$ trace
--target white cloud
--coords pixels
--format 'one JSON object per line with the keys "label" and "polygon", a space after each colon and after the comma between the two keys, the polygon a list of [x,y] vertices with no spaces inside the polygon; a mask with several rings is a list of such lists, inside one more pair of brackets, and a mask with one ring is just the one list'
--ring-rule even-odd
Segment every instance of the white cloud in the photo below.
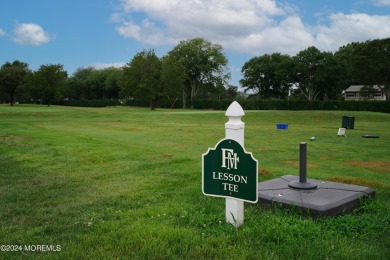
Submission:
{"label": "white cloud", "polygon": [[159,45],[163,42],[164,38],[162,30],[159,28],[152,22],[145,18],[139,25],[131,21],[124,21],[122,25],[115,27],[118,33],[126,38],[132,38],[138,41],[146,43],[152,45]]}
{"label": "white cloud", "polygon": [[341,46],[351,42],[359,42],[371,39],[385,38],[390,36],[390,16],[382,16],[362,14],[352,14],[348,15],[341,13],[329,15],[330,26],[318,28],[316,38],[317,43],[321,49],[329,50],[333,50],[337,49]]}
{"label": "white cloud", "polygon": [[111,15],[111,19],[109,19],[113,22],[116,22],[117,23],[122,21],[122,15],[119,13],[114,13]]}
{"label": "white cloud", "polygon": [[283,54],[294,54],[301,50],[305,49],[307,46],[315,44],[315,39],[307,30],[299,17],[295,16],[291,16],[283,20],[277,24],[252,33],[244,37],[234,37],[232,42],[227,41],[223,46],[229,49],[240,52],[244,51],[256,55],[261,55],[265,53],[270,53],[279,52]]}
{"label": "white cloud", "polygon": [[[302,50],[313,45],[322,50],[335,51],[341,46],[352,41],[364,41],[370,39],[390,37],[390,16],[381,16],[362,14],[353,14],[335,13],[326,18],[322,17],[319,25],[306,24],[299,15],[299,11],[296,6],[273,0],[182,0],[121,0],[123,13],[113,13],[111,21],[118,23],[115,30],[124,37],[134,39],[140,42],[153,45],[174,45],[180,40],[201,37],[220,44],[227,50],[255,55],[260,55],[267,53],[279,52],[293,55]],[[390,0],[375,0],[377,4],[387,5]],[[136,17],[142,17],[141,21]]]}
{"label": "white cloud", "polygon": [[0,37],[5,35],[6,34],[4,30],[0,28]]}
{"label": "white cloud", "polygon": [[[272,0],[246,0],[242,1],[230,0],[221,1],[217,0],[139,0],[122,0],[123,6],[123,10],[128,13],[137,12],[141,12],[146,14],[147,18],[142,21],[136,21],[130,16],[123,22],[124,16],[122,16],[122,24],[116,27],[118,33],[125,37],[132,38],[145,43],[164,44],[171,44],[183,39],[199,36],[210,39],[232,35],[245,36],[258,28],[264,28],[273,22],[268,16],[283,15],[284,11],[276,5],[276,2]],[[118,13],[111,19],[118,21]]]}
{"label": "white cloud", "polygon": [[25,45],[33,45],[38,46],[44,43],[48,42],[54,38],[47,32],[45,32],[41,26],[36,24],[30,23],[20,23],[22,24],[17,24],[14,30],[14,36],[13,41],[18,44]]}
{"label": "white cloud", "polygon": [[91,67],[92,67],[98,70],[109,68],[111,67],[120,68],[126,65],[126,63],[122,62],[118,62],[114,63],[96,63],[91,65]]}
{"label": "white cloud", "polygon": [[390,0],[373,0],[374,5],[381,6],[390,6]]}

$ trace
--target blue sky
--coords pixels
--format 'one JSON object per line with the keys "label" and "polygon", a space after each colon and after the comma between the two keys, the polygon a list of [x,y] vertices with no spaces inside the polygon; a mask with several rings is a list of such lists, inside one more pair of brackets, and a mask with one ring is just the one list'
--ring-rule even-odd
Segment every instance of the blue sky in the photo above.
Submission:
{"label": "blue sky", "polygon": [[30,69],[37,70],[41,64],[63,64],[70,76],[77,68],[91,66],[102,68],[109,66],[121,66],[130,61],[136,53],[145,49],[154,49],[159,56],[163,56],[181,40],[186,40],[196,37],[202,37],[212,42],[221,44],[228,59],[232,75],[231,84],[236,85],[241,77],[240,69],[244,63],[254,56],[277,52],[292,55],[313,45],[323,51],[335,51],[341,46],[351,42],[390,37],[390,0],[288,0],[284,1],[272,0],[1,0],[0,5],[0,66],[8,61],[20,60],[29,64]]}

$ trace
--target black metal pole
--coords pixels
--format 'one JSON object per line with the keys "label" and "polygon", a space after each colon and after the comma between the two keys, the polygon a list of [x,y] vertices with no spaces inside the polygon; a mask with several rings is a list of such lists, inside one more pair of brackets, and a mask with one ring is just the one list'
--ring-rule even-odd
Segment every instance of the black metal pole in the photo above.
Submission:
{"label": "black metal pole", "polygon": [[315,189],[317,188],[317,184],[310,182],[307,181],[307,143],[305,142],[301,142],[300,145],[300,152],[299,173],[299,181],[290,181],[288,184],[289,187],[295,189],[299,189],[306,190]]}
{"label": "black metal pole", "polygon": [[307,143],[305,142],[301,142],[300,145],[300,171],[299,182],[302,183],[306,183],[307,181]]}

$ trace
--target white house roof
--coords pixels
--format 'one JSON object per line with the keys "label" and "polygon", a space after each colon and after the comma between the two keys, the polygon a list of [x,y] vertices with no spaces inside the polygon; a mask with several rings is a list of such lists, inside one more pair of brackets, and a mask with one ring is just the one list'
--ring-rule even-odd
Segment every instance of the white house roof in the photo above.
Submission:
{"label": "white house roof", "polygon": [[[366,85],[351,85],[350,87],[343,91],[344,92],[360,92],[360,89]],[[377,85],[372,86],[378,91],[382,91],[382,89]]]}

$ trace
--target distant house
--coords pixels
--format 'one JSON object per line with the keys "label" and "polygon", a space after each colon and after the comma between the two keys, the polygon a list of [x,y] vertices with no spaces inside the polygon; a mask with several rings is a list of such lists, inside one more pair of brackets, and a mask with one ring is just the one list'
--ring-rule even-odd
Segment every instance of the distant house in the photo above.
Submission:
{"label": "distant house", "polygon": [[384,93],[383,88],[378,87],[380,86],[375,85],[371,87],[363,85],[351,85],[351,86],[342,92],[344,97],[344,100],[348,101],[349,100],[386,100],[386,97]]}

